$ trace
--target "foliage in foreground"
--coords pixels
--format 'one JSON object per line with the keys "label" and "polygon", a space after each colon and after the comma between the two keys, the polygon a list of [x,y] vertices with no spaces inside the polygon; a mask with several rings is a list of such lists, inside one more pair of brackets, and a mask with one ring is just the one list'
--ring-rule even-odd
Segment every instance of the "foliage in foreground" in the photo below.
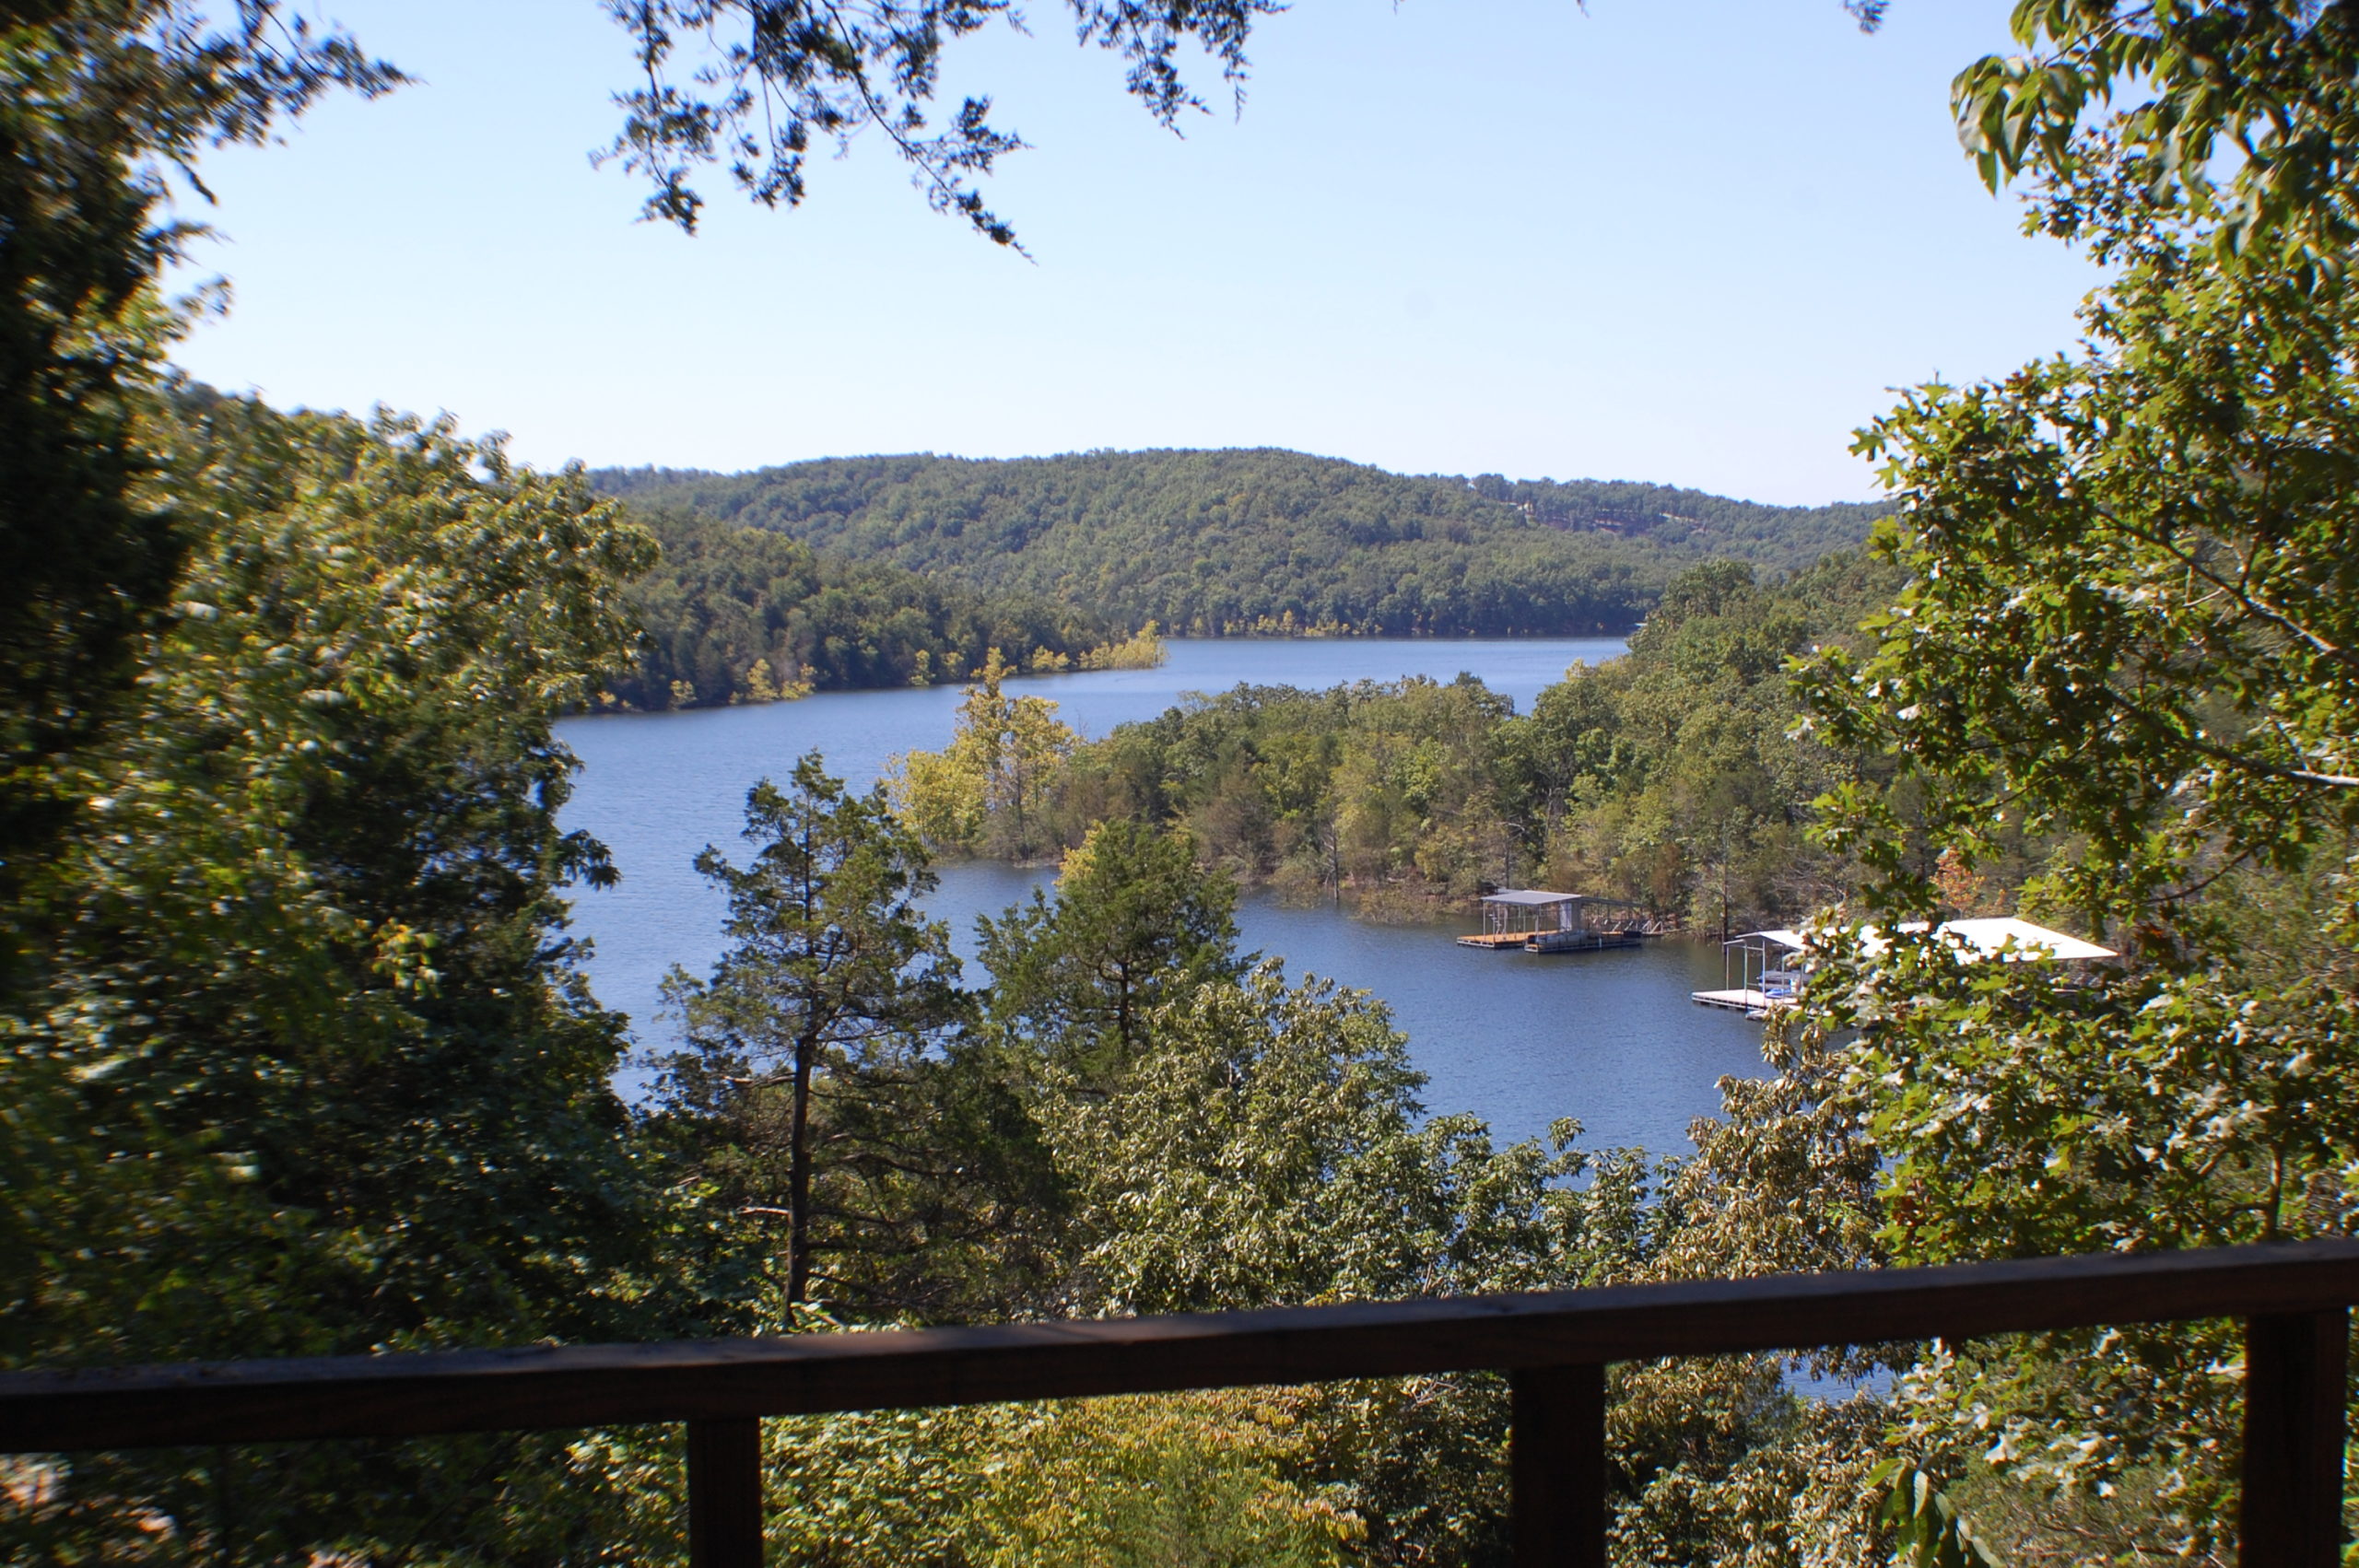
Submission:
{"label": "foliage in foreground", "polygon": [[[564,883],[608,875],[601,849],[557,826],[570,763],[550,727],[631,645],[617,585],[645,562],[649,546],[574,480],[532,474],[440,424],[275,414],[252,403],[192,395],[158,411],[149,434],[196,529],[170,626],[150,635],[129,721],[81,757],[72,783],[93,824],[61,869],[47,922],[59,932],[40,992],[6,1023],[0,1155],[0,1356],[8,1365],[116,1363],[640,1336],[663,1329],[662,1209],[627,1144],[625,1115],[610,1086],[623,1030],[587,997],[565,929]],[[241,1453],[233,1462],[166,1454],[83,1460],[52,1515],[171,1552],[278,1551],[299,1542],[405,1539],[429,1517],[435,1540],[527,1528],[490,1483],[558,1488],[557,1445],[502,1438]],[[595,1492],[533,1529],[594,1530]],[[136,1523],[147,1512],[174,1522],[162,1537]]]}
{"label": "foliage in foreground", "polygon": [[[1888,1167],[1885,1245],[1901,1260],[2198,1246],[2352,1234],[2359,1209],[2359,928],[2350,893],[2359,797],[2359,667],[2353,667],[2359,307],[2344,258],[2358,202],[2350,131],[2359,32],[2346,6],[2140,6],[2063,4],[2021,8],[2018,34],[2048,57],[2036,66],[1987,64],[1960,79],[1960,105],[1989,170],[2033,174],[2032,227],[2080,243],[2117,271],[2083,310],[2088,346],[1982,386],[1921,388],[1861,438],[1905,502],[1879,546],[1910,579],[1864,656],[1823,658],[1807,675],[1813,710],[1833,739],[1884,752],[1919,803],[1915,830],[1979,873],[2016,837],[2050,846],[2025,896],[2110,933],[2130,962],[2073,986],[2034,965],[1968,966],[1936,941],[1903,941],[1872,961],[1837,940],[1814,991],[1813,1027],[1859,1031],[1834,1094],[1868,1125]],[[1997,1526],[2010,1558],[2038,1562],[2142,1553],[2218,1558],[2232,1550],[2239,1401],[2236,1344],[2224,1325],[1952,1347],[1919,1367],[1904,1393],[1907,1436]],[[1831,802],[1832,837],[1868,869],[1858,908],[1886,921],[1925,912],[1939,898],[1884,796],[1856,790]],[[2100,111],[2107,92],[2132,77],[2147,97]]]}
{"label": "foliage in foreground", "polygon": [[177,0],[120,0],[109,5],[12,5],[0,8],[0,997],[12,993],[19,961],[36,965],[40,937],[24,905],[76,825],[76,756],[105,734],[136,674],[144,641],[160,622],[191,544],[190,523],[155,476],[140,422],[158,379],[171,322],[156,292],[159,273],[178,253],[186,230],[159,213],[167,174],[213,146],[264,141],[277,125],[339,87],[374,96],[403,79],[337,32],[276,27],[266,5],[247,5],[229,21]]}

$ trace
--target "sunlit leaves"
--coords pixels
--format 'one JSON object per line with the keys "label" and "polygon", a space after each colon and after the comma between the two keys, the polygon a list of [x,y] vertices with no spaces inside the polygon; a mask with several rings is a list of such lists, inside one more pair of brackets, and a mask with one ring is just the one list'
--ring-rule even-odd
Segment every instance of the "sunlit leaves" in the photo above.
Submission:
{"label": "sunlit leaves", "polygon": [[2289,867],[2359,820],[2359,568],[2351,497],[2359,446],[2347,347],[2359,322],[2347,289],[2306,287],[2294,262],[2216,267],[2149,224],[2133,231],[2141,256],[2088,311],[2096,353],[2034,365],[1993,385],[1921,388],[1861,438],[1909,500],[1888,545],[1914,576],[1868,662],[1825,658],[1809,677],[1819,723],[1845,743],[1891,746],[1954,799],[1947,825],[1968,845],[2009,811],[2016,821],[2081,837],[2062,881],[2068,901],[2092,914],[2127,918],[2195,876],[2212,852]]}
{"label": "sunlit leaves", "polygon": [[[628,1335],[665,1309],[649,1269],[662,1211],[631,1159],[609,1080],[620,1050],[620,1021],[590,1002],[564,929],[563,884],[603,874],[603,851],[557,825],[572,761],[551,733],[555,718],[630,656],[621,582],[647,563],[648,544],[571,476],[535,475],[439,422],[288,415],[188,390],[141,433],[164,462],[194,537],[171,622],[145,639],[123,721],[71,772],[88,825],[57,875],[58,936],[44,1008],[11,1020],[0,1078],[10,1117],[0,1243],[20,1284],[0,1316],[0,1355],[11,1362],[131,1362]],[[534,1509],[497,1515],[483,1478],[505,1475],[520,1499],[555,1482],[557,1445],[509,1437],[374,1449],[297,1448],[241,1457],[237,1477],[179,1457],[80,1460],[71,1496],[162,1518],[210,1552],[220,1488],[242,1483],[253,1549],[300,1555],[313,1543],[535,1530]]]}
{"label": "sunlit leaves", "polygon": [[927,842],[941,848],[1027,860],[1052,842],[1048,805],[1078,738],[1057,716],[1055,701],[1034,695],[1005,693],[1003,683],[1016,673],[993,647],[960,704],[952,743],[942,754],[916,752],[893,759],[888,784],[896,807]]}
{"label": "sunlit leaves", "polygon": [[2231,5],[2215,0],[2019,0],[2011,26],[2026,54],[1981,59],[1958,75],[1952,94],[1962,142],[1991,186],[2027,172],[2051,188],[2042,198],[2049,223],[2076,233],[2084,222],[2068,189],[2097,165],[2118,161],[2142,188],[2142,200],[2210,223],[2218,255],[2233,259],[2257,245],[2281,249],[2308,279],[2338,277],[2359,220],[2351,194],[2359,155],[2358,23],[2347,6],[2291,0]]}

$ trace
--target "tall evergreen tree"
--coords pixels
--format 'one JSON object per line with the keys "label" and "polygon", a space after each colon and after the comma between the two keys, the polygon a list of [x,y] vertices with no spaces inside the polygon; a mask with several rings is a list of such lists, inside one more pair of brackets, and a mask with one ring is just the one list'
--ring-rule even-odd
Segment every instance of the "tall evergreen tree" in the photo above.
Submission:
{"label": "tall evergreen tree", "polygon": [[764,780],[747,794],[745,837],[757,848],[744,867],[708,847],[696,867],[728,894],[727,949],[706,981],[675,970],[666,992],[686,1024],[687,1047],[668,1062],[663,1096],[698,1141],[699,1167],[738,1218],[778,1222],[784,1229],[783,1303],[804,1304],[818,1285],[851,1281],[836,1259],[913,1246],[908,1187],[927,1173],[923,1138],[930,1122],[917,1108],[941,1065],[930,1053],[964,1007],[946,925],[925,918],[916,901],[936,884],[923,845],[891,815],[882,790],[849,793],[815,752],[799,760],[787,788]]}

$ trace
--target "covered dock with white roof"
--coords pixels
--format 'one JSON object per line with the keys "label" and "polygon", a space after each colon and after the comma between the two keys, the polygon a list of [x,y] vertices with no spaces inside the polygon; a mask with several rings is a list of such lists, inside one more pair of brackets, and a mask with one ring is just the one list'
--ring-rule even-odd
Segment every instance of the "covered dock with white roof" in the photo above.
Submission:
{"label": "covered dock with white roof", "polygon": [[[1760,1015],[1793,1002],[1803,985],[1813,939],[1792,929],[1770,929],[1743,934],[1724,943],[1727,985],[1723,989],[1692,991],[1691,1000],[1699,1004]],[[2118,956],[2115,950],[2013,917],[1964,918],[1940,923],[1908,922],[1898,929],[1908,933],[1931,930],[1977,961],[2030,962],[2081,961]],[[1861,951],[1872,956],[1889,949],[1892,940],[1876,926],[1860,927],[1857,938]]]}

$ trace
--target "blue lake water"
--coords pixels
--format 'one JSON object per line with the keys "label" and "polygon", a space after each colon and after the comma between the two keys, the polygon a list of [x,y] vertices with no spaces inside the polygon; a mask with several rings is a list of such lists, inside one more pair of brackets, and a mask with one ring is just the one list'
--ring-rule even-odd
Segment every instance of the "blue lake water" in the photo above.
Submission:
{"label": "blue lake water", "polygon": [[[1581,1119],[1590,1147],[1637,1143],[1662,1152],[1685,1151],[1687,1122],[1718,1108],[1717,1080],[1761,1071],[1759,1025],[1691,1004],[1688,991],[1722,981],[1719,945],[1670,941],[1625,951],[1554,957],[1461,949],[1449,938],[1479,925],[1474,916],[1433,926],[1371,926],[1336,913],[1250,897],[1238,914],[1245,944],[1306,971],[1371,991],[1389,1005],[1428,1082],[1427,1109],[1477,1113],[1504,1139],[1539,1136],[1560,1116]],[[947,743],[961,692],[956,687],[817,695],[801,702],[672,713],[588,716],[565,722],[560,733],[585,763],[564,820],[606,842],[624,878],[619,887],[576,896],[576,929],[595,942],[591,981],[602,1001],[628,1012],[641,1041],[658,1043],[670,1033],[657,1012],[657,986],[674,963],[701,974],[719,953],[722,900],[692,872],[691,860],[708,843],[735,849],[745,790],[763,776],[782,777],[804,752],[819,749],[833,772],[864,787],[894,754]],[[1065,720],[1090,736],[1163,711],[1189,692],[1224,691],[1242,682],[1320,688],[1346,681],[1474,673],[1522,710],[1571,664],[1617,657],[1619,640],[1176,639],[1162,668],[1027,679],[1021,689],[1056,699]],[[930,904],[970,953],[974,916],[996,912],[1050,880],[1049,870],[953,863]]]}

